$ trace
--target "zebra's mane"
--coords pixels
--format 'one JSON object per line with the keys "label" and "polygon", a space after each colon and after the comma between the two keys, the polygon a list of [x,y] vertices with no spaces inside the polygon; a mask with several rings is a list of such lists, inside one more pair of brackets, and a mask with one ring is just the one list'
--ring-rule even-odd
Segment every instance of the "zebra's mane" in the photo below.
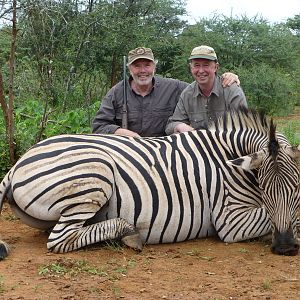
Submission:
{"label": "zebra's mane", "polygon": [[[267,115],[263,111],[251,109],[242,106],[237,109],[233,109],[227,110],[224,114],[213,119],[211,123],[208,125],[208,129],[211,129],[220,131],[247,130],[254,129],[259,132],[267,136],[271,130],[271,126],[272,120],[271,122],[267,119]],[[275,128],[271,136],[274,137],[275,135]]]}
{"label": "zebra's mane", "polygon": [[224,113],[224,115],[218,117],[209,125],[209,129],[226,132],[242,130],[242,131],[251,130],[255,130],[259,135],[268,137],[268,148],[270,156],[272,157],[275,163],[278,153],[279,149],[279,145],[278,140],[276,134],[276,126],[274,123],[272,117],[269,121],[265,112],[252,109],[249,109],[241,106],[238,110],[229,110]]}

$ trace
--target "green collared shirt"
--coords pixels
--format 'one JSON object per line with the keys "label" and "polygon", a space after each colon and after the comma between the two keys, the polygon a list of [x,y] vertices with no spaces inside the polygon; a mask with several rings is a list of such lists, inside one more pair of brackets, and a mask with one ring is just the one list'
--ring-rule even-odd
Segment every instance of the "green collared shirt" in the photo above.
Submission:
{"label": "green collared shirt", "polygon": [[223,88],[221,82],[221,76],[216,76],[213,88],[211,94],[207,97],[203,95],[196,81],[187,86],[187,87],[182,93],[176,107],[173,115],[169,119],[166,128],[166,134],[173,134],[175,127],[180,123],[186,123],[196,129],[200,129],[206,127],[208,122],[213,116],[222,114],[227,109],[231,108],[236,109],[241,105],[247,107],[247,101],[242,88],[235,83],[229,87]]}

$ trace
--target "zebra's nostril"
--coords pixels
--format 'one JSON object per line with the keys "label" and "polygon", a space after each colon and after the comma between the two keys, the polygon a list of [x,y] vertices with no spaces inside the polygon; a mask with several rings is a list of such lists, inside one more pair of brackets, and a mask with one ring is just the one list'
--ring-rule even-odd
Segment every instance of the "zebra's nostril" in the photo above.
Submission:
{"label": "zebra's nostril", "polygon": [[299,252],[299,244],[297,243],[293,243],[295,244],[287,245],[288,244],[282,245],[272,245],[271,248],[272,253],[280,255],[290,256],[294,256],[298,254]]}

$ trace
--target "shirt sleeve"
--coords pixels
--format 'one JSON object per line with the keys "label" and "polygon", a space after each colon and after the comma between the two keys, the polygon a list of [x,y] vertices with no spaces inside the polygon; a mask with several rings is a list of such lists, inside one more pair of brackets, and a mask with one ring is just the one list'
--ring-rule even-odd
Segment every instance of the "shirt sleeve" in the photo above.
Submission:
{"label": "shirt sleeve", "polygon": [[182,81],[178,80],[178,87],[180,91],[181,94],[185,88],[189,85],[189,83]]}
{"label": "shirt sleeve", "polygon": [[[241,87],[234,84],[235,86],[231,91],[227,99],[229,100],[230,108],[237,109],[240,107],[246,107],[247,109],[248,105],[247,102],[246,97]],[[233,85],[232,86],[233,88]]]}
{"label": "shirt sleeve", "polygon": [[168,120],[165,131],[167,135],[173,134],[175,128],[178,124],[183,123],[189,124],[189,119],[188,115],[184,106],[184,94],[181,94],[178,102],[176,106],[173,114]]}
{"label": "shirt sleeve", "polygon": [[114,88],[112,88],[103,99],[101,103],[100,108],[97,113],[93,121],[92,126],[92,131],[93,133],[104,134],[113,134],[120,126],[116,124],[116,111],[114,103],[115,101],[114,92]]}

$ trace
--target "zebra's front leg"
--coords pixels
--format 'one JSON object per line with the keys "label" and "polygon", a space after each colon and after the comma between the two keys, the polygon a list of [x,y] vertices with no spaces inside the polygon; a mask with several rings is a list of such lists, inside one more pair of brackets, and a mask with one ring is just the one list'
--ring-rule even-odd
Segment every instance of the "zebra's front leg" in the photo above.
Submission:
{"label": "zebra's front leg", "polygon": [[265,208],[253,207],[248,207],[237,201],[231,198],[227,200],[229,204],[225,206],[221,214],[218,214],[219,218],[213,218],[214,225],[218,234],[221,240],[228,243],[237,242],[254,238],[265,236],[271,233],[271,225]]}
{"label": "zebra's front leg", "polygon": [[87,211],[92,211],[93,207],[86,204],[80,206],[76,206],[76,213],[72,212],[75,209],[66,210],[57,223],[51,232],[48,239],[47,246],[48,250],[57,253],[64,253],[78,249],[88,245],[108,240],[121,239],[122,242],[128,246],[137,250],[142,250],[142,242],[137,229],[131,224],[130,224],[125,220],[121,218],[110,219],[90,225],[84,226],[85,221],[95,215],[96,211],[92,213]]}

